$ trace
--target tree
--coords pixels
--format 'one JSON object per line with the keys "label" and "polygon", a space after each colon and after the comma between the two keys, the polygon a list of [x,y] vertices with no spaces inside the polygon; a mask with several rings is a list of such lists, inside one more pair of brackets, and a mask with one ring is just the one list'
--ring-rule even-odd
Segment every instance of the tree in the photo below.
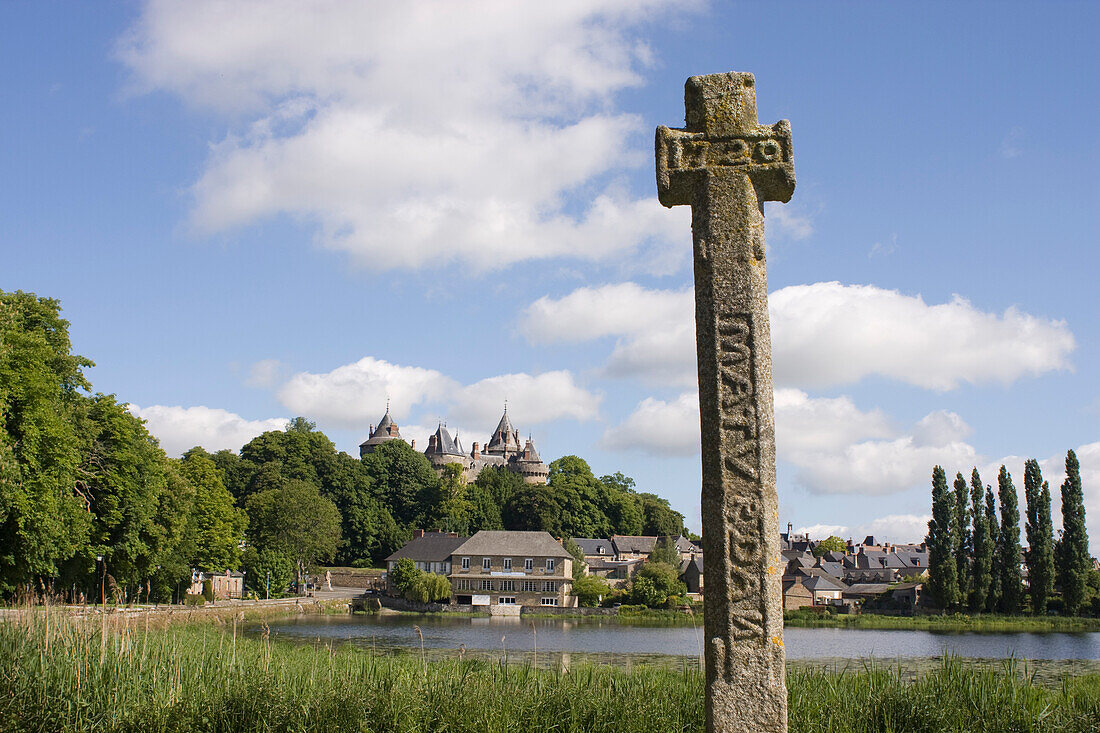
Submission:
{"label": "tree", "polygon": [[222,482],[221,477],[214,463],[202,449],[193,449],[184,454],[178,465],[180,473],[194,488],[194,555],[191,561],[197,569],[212,572],[221,572],[238,568],[240,562],[240,545],[248,525],[248,518],[235,504],[232,496]]}
{"label": "tree", "polygon": [[967,603],[971,587],[971,580],[972,534],[970,527],[968,484],[961,473],[957,473],[954,483],[955,511],[952,527],[954,531],[953,538],[953,550],[956,562],[959,593],[958,603],[961,607]]}
{"label": "tree", "polygon": [[586,461],[574,455],[568,455],[550,463],[549,486],[561,507],[559,536],[594,537],[605,537],[611,535],[611,524],[600,502],[606,493],[604,486],[597,480]]}
{"label": "tree", "polygon": [[678,569],[665,563],[653,562],[646,562],[635,574],[631,584],[630,599],[632,603],[645,605],[651,607],[663,607],[683,596],[686,592],[686,586],[679,579]]}
{"label": "tree", "polygon": [[562,505],[557,494],[548,486],[533,484],[525,485],[514,493],[502,508],[501,514],[505,530],[545,531],[556,537],[571,536],[565,529]]}
{"label": "tree", "polygon": [[295,565],[296,582],[300,591],[302,574],[312,565],[333,558],[339,546],[341,517],[334,504],[320,495],[316,486],[301,480],[289,480],[282,489],[269,490],[250,496],[246,505],[250,519],[249,536],[251,543],[260,550],[271,549],[285,554]]}
{"label": "tree", "polygon": [[844,553],[847,549],[847,543],[838,536],[833,535],[816,543],[811,553],[819,559],[829,552],[837,552]]}
{"label": "tree", "polygon": [[242,558],[242,567],[245,573],[244,585],[246,589],[255,593],[259,598],[282,597],[295,577],[295,566],[293,561],[283,553],[271,548],[260,550],[255,547],[249,547],[244,552]]}
{"label": "tree", "polygon": [[933,468],[932,481],[932,518],[928,523],[929,530],[926,540],[929,557],[929,587],[932,597],[939,606],[945,610],[956,605],[959,599],[959,590],[954,549],[954,534],[953,523],[956,516],[956,505],[954,496],[947,487],[945,472],[942,467],[937,465]]}
{"label": "tree", "polygon": [[192,561],[195,556],[195,513],[194,509],[196,492],[194,486],[181,475],[177,461],[170,460],[165,463],[165,490],[159,495],[155,524],[161,534],[156,561],[156,568],[149,585],[151,598],[158,601],[166,601],[179,594],[182,583],[190,578]]}
{"label": "tree", "polygon": [[1059,542],[1056,560],[1057,583],[1062,591],[1065,615],[1078,615],[1085,598],[1086,584],[1091,565],[1089,553],[1088,538],[1085,522],[1085,511],[1079,463],[1074,451],[1069,450],[1065,458],[1066,477],[1061,487],[1062,536]]}
{"label": "tree", "polygon": [[986,513],[985,492],[977,467],[972,470],[970,490],[971,495],[972,541],[972,576],[969,605],[972,612],[981,612],[986,610],[992,578],[993,544]]}
{"label": "tree", "polygon": [[89,517],[86,486],[78,472],[80,456],[72,415],[74,404],[82,391],[91,389],[82,369],[93,366],[91,360],[72,354],[67,320],[60,318],[60,302],[20,291],[9,293],[0,290],[0,592],[6,595],[36,579],[56,577],[61,562],[85,550],[88,541]]}
{"label": "tree", "polygon": [[987,485],[985,491],[985,518],[988,535],[988,542],[990,550],[990,581],[989,592],[987,596],[985,610],[992,613],[999,607],[1001,599],[1001,574],[996,565],[1000,544],[1000,531],[994,495],[991,486]]}
{"label": "tree", "polygon": [[435,573],[419,571],[419,574],[404,593],[405,597],[409,600],[422,603],[449,602],[451,595],[451,584],[445,576]]}
{"label": "tree", "polygon": [[643,521],[642,535],[651,536],[679,536],[684,534],[684,518],[682,514],[672,509],[667,500],[650,493],[638,493],[642,503]]}
{"label": "tree", "polygon": [[563,547],[573,557],[572,572],[572,576],[574,581],[587,576],[587,564],[583,551],[571,537],[565,537],[563,540]]}
{"label": "tree", "polygon": [[469,533],[475,507],[467,498],[466,483],[463,479],[463,467],[455,462],[443,466],[430,508],[426,508],[426,514],[431,517],[431,524],[445,531],[465,535]]}
{"label": "tree", "polygon": [[403,594],[409,589],[422,572],[416,566],[415,562],[411,559],[406,557],[397,561],[389,572],[389,582],[392,588]]}
{"label": "tree", "polygon": [[376,498],[387,504],[395,520],[401,524],[410,524],[423,517],[425,504],[435,491],[439,480],[426,457],[401,440],[391,440],[380,445],[362,459],[363,466],[369,479]]}
{"label": "tree", "polygon": [[599,605],[603,598],[609,595],[611,591],[610,587],[604,579],[593,575],[586,575],[574,580],[573,587],[573,594],[577,596],[579,605],[583,607],[595,607]]}
{"label": "tree", "polygon": [[999,577],[1000,599],[998,610],[1002,613],[1011,615],[1019,612],[1022,589],[1020,561],[1021,550],[1020,543],[1020,518],[1017,493],[1010,475],[1003,464],[998,475],[998,497],[1000,504],[1000,523],[996,556],[996,566]]}
{"label": "tree", "polygon": [[664,563],[676,568],[680,567],[680,557],[674,541],[667,537],[660,537],[648,557],[648,562]]}
{"label": "tree", "polygon": [[1053,587],[1054,561],[1053,554],[1053,532],[1049,486],[1042,478],[1040,467],[1036,460],[1030,459],[1025,464],[1025,495],[1027,518],[1025,529],[1028,545],[1025,557],[1028,570],[1028,590],[1031,601],[1032,613],[1045,616],[1047,603]]}

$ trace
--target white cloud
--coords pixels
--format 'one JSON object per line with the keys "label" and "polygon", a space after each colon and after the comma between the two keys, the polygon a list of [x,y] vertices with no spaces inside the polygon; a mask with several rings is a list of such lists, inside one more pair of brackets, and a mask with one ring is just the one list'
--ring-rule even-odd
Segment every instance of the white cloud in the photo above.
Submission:
{"label": "white cloud", "polygon": [[[868,376],[882,376],[923,388],[941,391],[953,389],[963,383],[1008,385],[1021,377],[1070,368],[1069,354],[1075,349],[1075,339],[1064,321],[1041,319],[1011,307],[999,315],[979,310],[958,295],[945,304],[927,305],[922,298],[872,286],[826,282],[782,288],[769,296],[775,381],[778,386],[826,387],[857,382]],[[693,291],[648,290],[632,283],[580,289],[558,299],[542,297],[525,310],[519,326],[531,342],[578,341],[616,335],[616,344],[606,366],[610,376],[637,377],[649,383],[686,386],[696,382]]]}
{"label": "white cloud", "polygon": [[821,540],[833,535],[844,539],[852,539],[856,542],[861,542],[866,536],[873,536],[877,543],[921,543],[927,534],[927,525],[932,515],[895,514],[874,519],[859,525],[840,525],[818,524],[800,528],[796,532],[807,534],[812,539]]}
{"label": "white cloud", "polygon": [[[974,448],[960,439],[969,429],[954,413],[933,413],[921,420],[908,434],[894,428],[881,410],[861,411],[848,397],[812,398],[799,390],[783,389],[775,391],[776,456],[795,467],[794,483],[816,494],[847,494],[880,495],[897,493],[927,482],[933,464],[975,466],[981,462]],[[634,450],[657,455],[693,455],[699,452],[698,395],[690,391],[669,402],[647,397],[622,423],[606,430],[600,445],[614,450]],[[950,425],[953,429],[932,429],[933,425]]]}
{"label": "white cloud", "polygon": [[813,232],[812,217],[797,204],[783,204],[776,202],[767,202],[765,205],[767,234],[769,238],[769,246],[774,241],[782,241],[787,240],[796,241],[808,238]]}
{"label": "white cloud", "polygon": [[699,409],[697,393],[684,393],[675,400],[668,402],[648,397],[640,403],[633,413],[617,426],[608,429],[601,438],[600,446],[613,450],[636,451],[657,455],[674,456],[697,454],[700,448],[699,427]]}
{"label": "white cloud", "polygon": [[507,400],[511,412],[527,426],[562,419],[589,420],[597,417],[602,397],[579,386],[569,371],[553,371],[536,374],[517,373],[496,376],[465,385],[433,369],[400,365],[365,356],[357,362],[339,367],[323,375],[304,372],[294,375],[277,392],[279,400],[292,412],[331,424],[362,429],[377,419],[388,399],[395,418],[411,415],[417,406],[435,405],[440,409],[438,415],[426,414],[419,417],[431,424],[436,417],[467,425],[495,427]]}
{"label": "white cloud", "polygon": [[820,524],[821,523],[798,528],[794,531],[799,534],[803,534],[812,539],[819,540],[834,536],[845,538],[849,535],[849,528],[845,525],[840,525]]}
{"label": "white cloud", "polygon": [[135,415],[145,420],[148,431],[156,437],[167,454],[174,457],[197,445],[211,452],[226,449],[237,451],[254,437],[268,431],[284,429],[288,421],[285,417],[259,420],[248,420],[224,409],[201,406],[189,407],[156,405],[145,407],[131,404],[128,409]]}
{"label": "white cloud", "polygon": [[571,373],[563,370],[532,375],[523,373],[502,375],[488,378],[462,388],[446,398],[456,418],[465,422],[495,425],[501,414],[506,400],[510,414],[516,415],[525,424],[542,423],[565,418],[581,421],[593,419],[597,416],[601,398],[577,385]]}
{"label": "white cloud", "polygon": [[342,366],[324,374],[301,372],[290,378],[278,391],[278,397],[284,406],[296,413],[350,427],[360,427],[369,420],[377,417],[380,408],[389,402],[396,414],[406,414],[414,406],[423,402],[441,399],[459,387],[457,383],[435,370],[398,365],[368,356],[354,363]]}
{"label": "white cloud", "polygon": [[281,381],[283,370],[283,364],[277,359],[265,359],[256,362],[250,367],[249,374],[245,382],[247,386],[263,388],[272,388]]}
{"label": "white cloud", "polygon": [[[212,148],[205,170],[194,186],[193,223],[199,231],[219,231],[287,212],[318,224],[323,242],[374,268],[413,267],[459,261],[478,270],[499,267],[524,259],[567,256],[598,261],[682,238],[685,212],[666,213],[649,193],[638,199],[617,191],[606,177],[648,161],[648,129],[638,116],[616,113],[610,103],[616,91],[642,84],[641,69],[653,60],[639,34],[645,25],[696,2],[594,0],[533,3],[487,0],[475,6],[438,0],[397,3],[245,1],[229,4],[208,0],[151,2],[119,44],[118,54],[131,69],[137,91],[164,90],[226,116],[233,131]],[[581,211],[569,197],[583,185],[587,203]]]}

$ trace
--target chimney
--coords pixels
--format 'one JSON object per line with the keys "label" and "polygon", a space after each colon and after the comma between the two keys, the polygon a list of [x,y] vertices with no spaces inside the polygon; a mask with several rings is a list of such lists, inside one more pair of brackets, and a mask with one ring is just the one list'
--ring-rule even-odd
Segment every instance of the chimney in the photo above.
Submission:
{"label": "chimney", "polygon": [[413,533],[413,537],[414,539],[419,538],[423,538],[424,536],[424,530],[422,529],[414,529]]}
{"label": "chimney", "polygon": [[374,425],[372,424],[370,424],[369,434],[373,434],[374,430]]}
{"label": "chimney", "polygon": [[411,446],[410,447],[415,450],[416,446],[416,441],[414,438],[411,442]]}
{"label": "chimney", "polygon": [[472,445],[472,458],[476,459],[479,458],[479,443],[475,441]]}

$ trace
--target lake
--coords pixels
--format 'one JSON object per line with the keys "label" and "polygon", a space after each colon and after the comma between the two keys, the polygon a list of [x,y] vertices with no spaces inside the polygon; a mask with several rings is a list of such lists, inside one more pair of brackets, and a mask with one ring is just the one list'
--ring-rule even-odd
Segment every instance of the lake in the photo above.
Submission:
{"label": "lake", "polygon": [[[433,653],[465,651],[522,656],[535,651],[593,657],[626,655],[699,658],[703,637],[702,628],[678,625],[623,623],[607,618],[557,618],[475,617],[396,614],[392,615],[304,616],[269,623],[273,637],[294,641],[342,642],[383,651],[430,649]],[[918,658],[950,655],[991,660],[1011,656],[1022,659],[1066,660],[1071,659],[1100,660],[1100,632],[1003,633],[813,628],[786,628],[784,638],[788,660],[875,658],[881,659]],[[254,627],[248,633],[259,633]]]}

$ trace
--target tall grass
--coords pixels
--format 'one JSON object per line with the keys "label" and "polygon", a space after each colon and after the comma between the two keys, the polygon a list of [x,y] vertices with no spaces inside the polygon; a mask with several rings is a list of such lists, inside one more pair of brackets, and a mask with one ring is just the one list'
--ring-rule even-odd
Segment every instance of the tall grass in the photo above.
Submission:
{"label": "tall grass", "polygon": [[[0,731],[341,731],[639,731],[701,731],[703,727],[702,678],[697,670],[641,667],[631,670],[583,665],[564,672],[523,665],[505,665],[462,657],[427,660],[422,656],[381,656],[349,647],[305,646],[274,642],[264,633],[257,638],[239,638],[232,624],[159,628],[144,620],[109,617],[88,621],[40,611],[0,624]],[[871,667],[855,672],[792,671],[789,678],[792,732],[1009,731],[1095,732],[1100,721],[1100,676],[1066,679],[1055,689],[1035,684],[1021,667],[1008,663],[1002,670],[970,669],[950,660],[940,668],[909,684],[897,672]]]}

